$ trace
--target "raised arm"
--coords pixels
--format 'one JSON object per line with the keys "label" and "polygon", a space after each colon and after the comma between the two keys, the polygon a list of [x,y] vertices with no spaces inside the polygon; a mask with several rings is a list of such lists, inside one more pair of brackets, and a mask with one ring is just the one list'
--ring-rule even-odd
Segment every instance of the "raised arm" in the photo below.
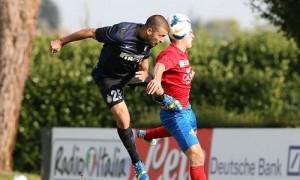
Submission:
{"label": "raised arm", "polygon": [[96,29],[92,28],[86,28],[88,29],[83,29],[61,38],[53,40],[50,43],[50,51],[53,53],[59,52],[64,45],[70,42],[76,41],[89,38],[94,38],[95,40],[96,34]]}

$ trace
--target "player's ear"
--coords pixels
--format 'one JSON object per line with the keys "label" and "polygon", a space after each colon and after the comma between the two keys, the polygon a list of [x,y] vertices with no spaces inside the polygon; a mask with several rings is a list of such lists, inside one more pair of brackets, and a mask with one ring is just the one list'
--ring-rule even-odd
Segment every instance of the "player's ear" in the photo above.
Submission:
{"label": "player's ear", "polygon": [[149,36],[153,34],[153,28],[152,27],[148,27],[146,31],[147,31],[147,35]]}

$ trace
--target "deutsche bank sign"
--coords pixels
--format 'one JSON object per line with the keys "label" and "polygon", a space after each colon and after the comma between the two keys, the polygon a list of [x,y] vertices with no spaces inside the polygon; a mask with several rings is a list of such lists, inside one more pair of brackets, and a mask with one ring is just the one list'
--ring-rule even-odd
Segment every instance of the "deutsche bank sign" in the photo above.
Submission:
{"label": "deutsche bank sign", "polygon": [[295,128],[279,129],[273,128],[275,129],[215,129],[213,132],[212,150],[210,154],[209,169],[209,180],[300,180],[300,146],[299,142],[300,132],[300,128]]}

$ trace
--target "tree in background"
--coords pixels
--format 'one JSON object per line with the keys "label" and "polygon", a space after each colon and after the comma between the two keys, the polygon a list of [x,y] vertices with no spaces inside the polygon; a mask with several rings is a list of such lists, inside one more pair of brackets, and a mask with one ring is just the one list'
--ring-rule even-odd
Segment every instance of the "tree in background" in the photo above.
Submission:
{"label": "tree in background", "polygon": [[235,38],[240,32],[240,25],[236,20],[232,19],[215,19],[210,21],[209,20],[206,24],[205,22],[203,29],[204,28],[217,40],[231,40]]}
{"label": "tree in background", "polygon": [[300,7],[300,1],[298,0],[250,0],[250,4],[254,11],[258,12],[262,17],[269,20],[269,21],[275,25],[279,26],[288,36],[294,38],[299,46],[300,44],[300,15],[299,11]]}
{"label": "tree in background", "polygon": [[40,7],[39,20],[39,28],[43,30],[48,30],[50,27],[50,30],[55,30],[59,28],[60,22],[60,14],[56,4],[53,1],[49,0],[42,0],[41,3]]}
{"label": "tree in background", "polygon": [[18,120],[25,82],[27,78],[29,66],[31,58],[32,47],[32,43],[36,30],[36,22],[38,14],[39,4],[39,0],[0,0],[0,76],[0,170],[11,171],[12,169],[12,155],[15,145],[17,129],[18,129]]}

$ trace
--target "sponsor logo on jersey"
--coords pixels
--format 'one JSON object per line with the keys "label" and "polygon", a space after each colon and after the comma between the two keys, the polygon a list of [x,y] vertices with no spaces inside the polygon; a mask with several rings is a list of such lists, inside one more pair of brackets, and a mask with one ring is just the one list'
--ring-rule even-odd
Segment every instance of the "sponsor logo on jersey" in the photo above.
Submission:
{"label": "sponsor logo on jersey", "polygon": [[192,80],[193,77],[192,68],[190,67],[185,70],[185,74],[183,75],[183,79],[182,79],[185,84],[190,84]]}
{"label": "sponsor logo on jersey", "polygon": [[137,62],[141,61],[144,57],[144,55],[139,55],[131,54],[123,52],[121,52],[120,57],[125,60],[128,61]]}
{"label": "sponsor logo on jersey", "polygon": [[179,60],[179,64],[180,68],[184,67],[189,66],[189,60]]}

